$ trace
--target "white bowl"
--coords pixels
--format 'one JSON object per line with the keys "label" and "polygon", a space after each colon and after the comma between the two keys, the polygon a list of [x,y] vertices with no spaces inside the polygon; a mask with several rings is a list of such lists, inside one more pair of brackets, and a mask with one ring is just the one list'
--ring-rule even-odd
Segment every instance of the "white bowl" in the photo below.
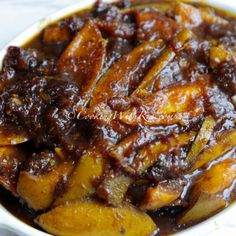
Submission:
{"label": "white bowl", "polygon": [[[225,236],[236,236],[236,222],[235,218],[236,214],[236,203],[235,203],[219,213],[203,222],[174,235],[177,236],[221,236],[225,233]],[[0,69],[1,67],[3,58],[5,54],[7,49],[9,45],[16,46],[20,46],[30,39],[35,35],[41,31],[45,26],[77,11],[93,4],[96,0],[78,0],[78,3],[55,13],[41,20],[32,26],[21,34],[0,51]],[[10,213],[0,204],[0,236],[5,236],[12,235],[7,233],[8,232],[13,233],[13,235],[26,236],[49,236],[49,234],[45,233],[30,226],[26,224],[14,216]],[[203,1],[212,5],[236,14],[236,1],[232,0],[205,0]],[[104,0],[110,2],[114,0],[112,0]]]}

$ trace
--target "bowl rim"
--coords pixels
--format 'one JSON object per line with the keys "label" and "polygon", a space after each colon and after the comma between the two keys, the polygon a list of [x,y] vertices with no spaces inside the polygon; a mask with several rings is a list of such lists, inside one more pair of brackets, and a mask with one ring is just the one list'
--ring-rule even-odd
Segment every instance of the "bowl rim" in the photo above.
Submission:
{"label": "bowl rim", "polygon": [[[13,40],[0,50],[0,69],[1,69],[4,57],[9,46],[22,46],[42,31],[46,26],[67,16],[77,12],[80,10],[90,7],[97,0],[78,0],[78,3],[72,5],[64,8],[40,20],[28,28],[20,34]],[[217,234],[218,230],[230,228],[236,232],[236,222],[233,222],[233,217],[231,217],[236,211],[236,203],[234,203],[229,206],[215,215],[209,218],[202,222],[174,234],[176,236],[193,236],[218,235],[222,235],[222,233]],[[20,235],[29,236],[33,235],[36,236],[50,236],[50,234],[44,232],[25,223],[15,216],[2,206],[0,202],[0,228],[6,229]],[[198,2],[203,2],[213,6],[230,12],[236,15],[236,2],[229,0],[194,0]],[[112,2],[116,0],[103,0],[106,2]],[[186,0],[189,2],[190,0]]]}

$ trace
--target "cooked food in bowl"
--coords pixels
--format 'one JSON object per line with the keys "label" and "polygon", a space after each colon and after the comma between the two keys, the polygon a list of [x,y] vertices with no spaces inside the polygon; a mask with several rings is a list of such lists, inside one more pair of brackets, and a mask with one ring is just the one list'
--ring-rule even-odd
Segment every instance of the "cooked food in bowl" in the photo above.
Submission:
{"label": "cooked food in bowl", "polygon": [[[110,4],[99,1],[91,8],[65,18],[47,27],[37,36],[22,47],[9,46],[0,75],[0,165],[1,203],[14,213],[12,205],[21,203],[21,214],[43,230],[54,235],[79,235],[83,236],[114,235],[168,235],[207,219],[233,202],[235,198],[236,160],[235,152],[236,142],[236,37],[235,18],[223,12],[202,4],[190,4],[179,2],[158,2],[143,4],[121,1]],[[14,195],[13,200],[7,193]]]}

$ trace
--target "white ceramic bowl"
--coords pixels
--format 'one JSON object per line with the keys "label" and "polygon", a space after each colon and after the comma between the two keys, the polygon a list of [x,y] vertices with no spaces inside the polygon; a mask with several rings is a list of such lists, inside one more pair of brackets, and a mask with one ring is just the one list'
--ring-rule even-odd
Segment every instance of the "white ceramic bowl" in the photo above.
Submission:
{"label": "white ceramic bowl", "polygon": [[[214,216],[203,222],[183,231],[179,233],[175,234],[175,236],[223,236],[221,235],[230,236],[236,236],[236,222],[235,218],[236,214],[236,203],[230,206],[226,209]],[[30,39],[35,35],[41,31],[45,26],[77,11],[93,4],[96,0],[78,0],[78,3],[64,9],[41,20],[32,26],[21,34],[0,51],[0,69],[1,67],[2,61],[5,54],[8,46],[12,45],[16,46],[20,46]],[[16,235],[21,236],[49,236],[49,234],[45,233],[30,226],[21,221],[8,212],[0,203],[0,236]],[[212,5],[223,9],[236,14],[236,1],[232,0],[205,0],[204,2],[208,3]],[[107,1],[114,1],[112,0],[104,0]]]}

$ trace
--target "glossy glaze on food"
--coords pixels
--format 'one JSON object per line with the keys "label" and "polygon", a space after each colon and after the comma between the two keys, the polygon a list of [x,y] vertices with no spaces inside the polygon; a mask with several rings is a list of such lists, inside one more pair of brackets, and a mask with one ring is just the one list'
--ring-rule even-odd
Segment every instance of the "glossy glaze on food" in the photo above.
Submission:
{"label": "glossy glaze on food", "polygon": [[[41,229],[56,235],[165,235],[175,232],[204,220],[228,206],[235,198],[236,158],[235,154],[236,138],[236,20],[227,14],[204,5],[175,2],[132,2],[124,0],[111,4],[98,1],[92,8],[67,17],[46,28],[34,39],[21,48],[9,46],[0,76],[0,184],[14,195],[15,208],[9,202],[6,191],[1,189],[1,203],[18,216],[23,214],[25,218],[33,220]],[[19,215],[19,200],[22,204]]]}

